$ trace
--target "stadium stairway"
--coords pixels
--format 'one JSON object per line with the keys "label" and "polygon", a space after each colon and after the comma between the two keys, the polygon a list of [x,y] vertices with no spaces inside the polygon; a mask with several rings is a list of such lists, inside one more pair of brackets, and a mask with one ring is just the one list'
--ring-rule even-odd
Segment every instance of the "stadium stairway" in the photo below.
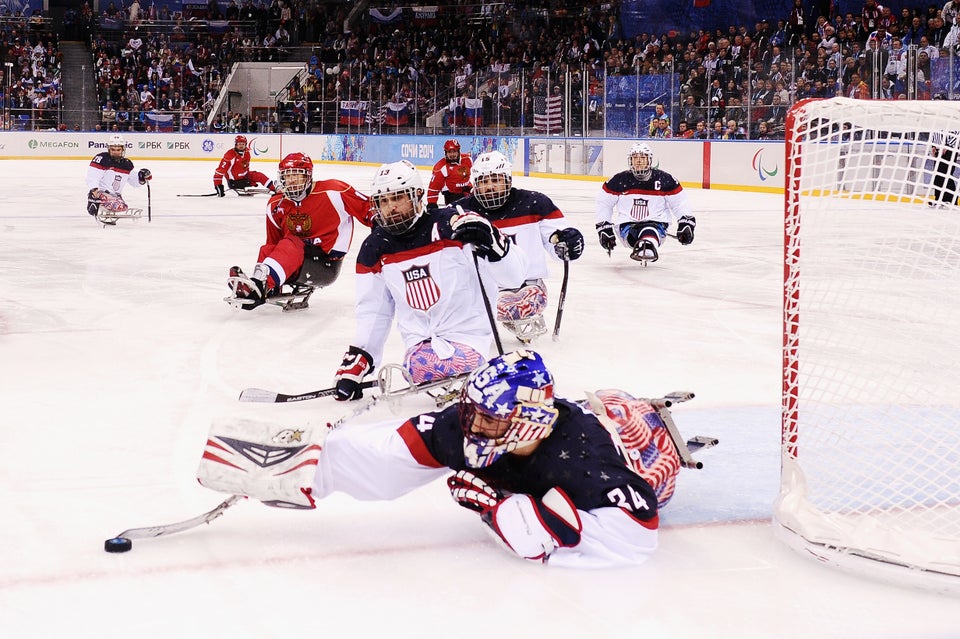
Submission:
{"label": "stadium stairway", "polygon": [[100,122],[100,113],[97,97],[92,55],[83,41],[60,41],[60,49],[63,55],[61,72],[63,95],[63,121],[69,130],[73,130],[79,124],[82,130],[92,130]]}

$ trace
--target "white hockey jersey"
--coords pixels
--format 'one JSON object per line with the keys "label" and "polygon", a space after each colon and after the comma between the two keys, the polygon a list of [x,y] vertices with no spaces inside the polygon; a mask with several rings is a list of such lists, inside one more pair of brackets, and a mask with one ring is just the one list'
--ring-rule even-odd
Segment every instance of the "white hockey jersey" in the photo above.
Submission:
{"label": "white hockey jersey", "polygon": [[659,169],[653,169],[649,179],[640,180],[628,170],[616,174],[604,183],[596,198],[596,222],[612,222],[617,225],[629,222],[661,222],[668,225],[680,217],[693,215],[682,187],[673,176]]}

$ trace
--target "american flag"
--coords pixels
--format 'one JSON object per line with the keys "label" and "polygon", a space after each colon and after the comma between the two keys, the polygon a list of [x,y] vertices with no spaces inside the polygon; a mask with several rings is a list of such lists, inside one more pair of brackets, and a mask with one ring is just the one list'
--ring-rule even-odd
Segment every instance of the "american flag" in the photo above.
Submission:
{"label": "american flag", "polygon": [[535,96],[533,105],[534,111],[534,127],[536,131],[549,133],[558,132],[562,132],[562,97],[559,95],[551,96]]}
{"label": "american flag", "polygon": [[386,120],[387,107],[385,103],[377,109],[368,109],[366,113],[366,122],[373,124],[381,124]]}

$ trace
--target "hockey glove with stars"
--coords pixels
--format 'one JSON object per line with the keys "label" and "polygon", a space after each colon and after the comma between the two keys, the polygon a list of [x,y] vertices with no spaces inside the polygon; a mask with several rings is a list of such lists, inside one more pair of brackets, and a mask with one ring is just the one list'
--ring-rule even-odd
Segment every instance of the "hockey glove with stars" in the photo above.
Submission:
{"label": "hockey glove with stars", "polygon": [[145,184],[146,182],[152,179],[152,174],[150,170],[146,168],[141,168],[138,173],[138,180],[141,185]]}
{"label": "hockey glove with stars", "polygon": [[676,238],[683,245],[688,245],[692,243],[694,239],[694,232],[696,225],[696,219],[692,216],[683,216],[678,220],[678,224]]}
{"label": "hockey glove with stars", "polygon": [[459,215],[452,219],[453,239],[464,244],[472,244],[477,255],[486,259],[490,262],[496,262],[502,259],[507,253],[509,249],[509,241],[483,216],[473,212],[465,212],[458,206]]}
{"label": "hockey glove with stars", "polygon": [[616,246],[617,242],[612,223],[610,222],[599,222],[596,226],[601,247],[608,252],[613,250]]}
{"label": "hockey glove with stars", "polygon": [[223,184],[215,184],[215,189],[218,196],[219,197],[225,197],[225,188]]}
{"label": "hockey glove with stars", "polygon": [[364,377],[372,371],[373,367],[372,357],[364,350],[354,346],[350,346],[344,357],[335,377],[335,401],[348,401],[360,399],[363,394],[361,383]]}
{"label": "hockey glove with stars", "polygon": [[566,261],[571,260],[575,260],[581,256],[584,248],[584,239],[582,234],[577,228],[569,227],[569,228],[558,230],[551,236],[551,240],[554,244],[554,249],[560,259]]}
{"label": "hockey glove with stars", "polygon": [[480,513],[482,520],[511,551],[527,559],[545,561],[553,551],[560,547],[574,547],[580,542],[582,525],[576,508],[564,491],[557,487],[550,489],[540,499],[524,494],[506,495],[470,471],[460,471],[448,478],[447,483],[453,497],[459,505]]}

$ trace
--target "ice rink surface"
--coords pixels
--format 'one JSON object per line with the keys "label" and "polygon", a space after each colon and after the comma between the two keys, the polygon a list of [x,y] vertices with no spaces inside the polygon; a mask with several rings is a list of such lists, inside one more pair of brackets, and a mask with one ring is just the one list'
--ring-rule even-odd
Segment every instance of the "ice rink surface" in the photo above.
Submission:
{"label": "ice rink surface", "polygon": [[[212,163],[133,160],[152,169],[152,222],[125,220],[105,229],[84,213],[86,161],[0,161],[0,391],[4,408],[0,439],[0,637],[118,638],[123,637],[508,637],[911,638],[956,637],[957,599],[868,581],[818,565],[778,543],[769,520],[778,487],[783,196],[688,189],[698,221],[696,241],[686,248],[669,239],[658,262],[644,269],[621,248],[608,257],[595,241],[593,199],[600,182],[516,177],[514,185],[547,192],[587,238],[587,250],[572,268],[560,340],[534,343],[558,379],[558,395],[580,399],[584,391],[615,387],[649,398],[679,389],[696,392],[696,399],[674,409],[683,435],[713,435],[721,445],[701,454],[703,470],[682,470],[675,498],[661,513],[661,547],[649,563],[635,568],[580,573],[535,565],[508,556],[489,539],[475,515],[455,505],[440,481],[391,503],[364,503],[341,497],[320,502],[314,512],[279,511],[254,502],[240,503],[212,524],[175,536],[135,541],[132,552],[112,556],[103,551],[104,539],[128,528],[175,522],[202,513],[225,498],[197,484],[195,473],[211,419],[240,415],[333,421],[351,410],[327,398],[283,407],[236,403],[240,389],[254,386],[294,393],[328,386],[353,333],[353,273],[349,266],[333,286],[315,293],[306,312],[282,314],[276,306],[237,312],[223,302],[228,267],[236,264],[251,272],[263,234],[266,197],[182,198],[176,194],[212,193]],[[366,191],[375,166],[316,165],[317,177],[338,177]],[[551,277],[548,323],[552,328],[562,269],[558,262]],[[432,409],[421,397],[394,407],[400,416]],[[404,349],[395,333],[387,344],[386,361],[400,362]],[[385,405],[355,420],[355,425],[392,416]],[[128,204],[146,207],[146,189],[126,190]],[[361,228],[348,259],[351,264],[364,233]],[[506,349],[519,344],[504,334]]]}

